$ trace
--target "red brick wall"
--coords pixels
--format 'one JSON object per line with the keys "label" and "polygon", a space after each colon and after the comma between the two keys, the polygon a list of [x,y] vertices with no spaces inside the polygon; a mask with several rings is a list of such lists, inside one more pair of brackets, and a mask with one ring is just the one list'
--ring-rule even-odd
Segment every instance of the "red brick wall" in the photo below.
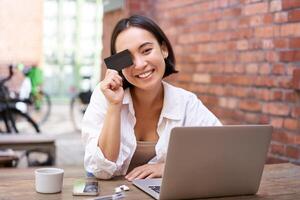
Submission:
{"label": "red brick wall", "polygon": [[177,60],[177,69],[181,72],[169,79],[173,83],[196,93],[203,102],[207,106],[226,124],[246,124],[269,123],[274,126],[273,137],[269,154],[269,163],[276,162],[288,161],[300,164],[300,69],[299,65],[300,57],[300,1],[296,0],[191,0],[182,1],[176,0],[171,1],[157,0],[151,4],[150,1],[127,0],[127,12],[131,14],[136,13],[144,14],[151,17],[160,24],[173,44]]}

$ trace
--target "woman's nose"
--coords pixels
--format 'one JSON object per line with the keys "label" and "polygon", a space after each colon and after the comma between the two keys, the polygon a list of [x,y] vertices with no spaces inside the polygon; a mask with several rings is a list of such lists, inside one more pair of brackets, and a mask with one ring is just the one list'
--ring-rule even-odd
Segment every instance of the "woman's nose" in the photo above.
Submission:
{"label": "woman's nose", "polygon": [[146,61],[140,56],[136,56],[133,61],[135,69],[136,68],[142,68],[146,65]]}

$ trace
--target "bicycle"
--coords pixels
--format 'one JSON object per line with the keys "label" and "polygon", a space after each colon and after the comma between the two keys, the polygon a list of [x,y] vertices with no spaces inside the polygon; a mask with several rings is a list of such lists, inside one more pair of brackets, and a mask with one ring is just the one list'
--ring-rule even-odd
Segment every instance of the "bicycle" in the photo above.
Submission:
{"label": "bicycle", "polygon": [[91,85],[90,81],[91,77],[89,76],[83,76],[83,81],[88,81],[89,83],[89,88],[85,90],[83,90],[76,94],[71,98],[70,107],[70,112],[71,120],[75,130],[78,132],[81,130],[81,122],[84,114],[90,101],[90,98],[92,94]]}
{"label": "bicycle", "polygon": [[29,97],[24,97],[30,99],[28,100],[32,103],[25,105],[21,103],[20,103],[16,106],[18,107],[24,111],[27,111],[34,120],[40,125],[41,125],[46,122],[49,117],[51,113],[51,101],[50,97],[47,93],[42,90],[43,78],[42,70],[35,66],[32,66],[26,67],[21,64],[19,64],[19,70],[23,72],[23,73],[26,77],[25,82],[27,78],[30,82],[30,92]]}
{"label": "bicycle", "polygon": [[25,99],[11,98],[10,95],[9,89],[5,85],[5,83],[11,79],[13,75],[13,67],[11,64],[9,67],[9,75],[5,78],[0,81],[0,120],[4,123],[0,123],[0,133],[10,133],[29,132],[33,132],[40,133],[40,130],[38,125],[27,113],[20,111],[22,110],[17,109],[16,104],[18,102],[22,102],[28,104],[31,102]]}

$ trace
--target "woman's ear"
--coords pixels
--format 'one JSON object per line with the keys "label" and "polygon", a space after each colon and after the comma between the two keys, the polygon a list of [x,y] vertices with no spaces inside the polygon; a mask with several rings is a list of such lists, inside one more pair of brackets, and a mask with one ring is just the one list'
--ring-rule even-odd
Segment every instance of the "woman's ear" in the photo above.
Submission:
{"label": "woman's ear", "polygon": [[161,48],[162,54],[165,60],[168,56],[168,49],[165,43],[166,42],[162,42]]}

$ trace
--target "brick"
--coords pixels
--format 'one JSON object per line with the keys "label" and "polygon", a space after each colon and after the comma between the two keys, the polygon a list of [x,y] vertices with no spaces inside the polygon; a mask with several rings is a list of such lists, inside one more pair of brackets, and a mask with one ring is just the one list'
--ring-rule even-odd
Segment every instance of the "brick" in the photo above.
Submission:
{"label": "brick", "polygon": [[300,1],[298,0],[283,0],[282,3],[282,7],[284,10],[294,8],[299,8],[300,6]]}
{"label": "brick", "polygon": [[204,105],[209,106],[207,107],[211,106],[214,106],[219,104],[219,100],[218,97],[207,95],[201,95],[200,98]]}
{"label": "brick", "polygon": [[274,83],[275,81],[274,79],[268,76],[258,76],[254,78],[254,84],[255,86],[266,87],[271,87],[275,85]]}
{"label": "brick", "polygon": [[274,66],[273,64],[272,73],[274,74],[281,75],[285,74],[285,66],[282,64],[275,64]]}
{"label": "brick", "polygon": [[283,123],[284,119],[279,117],[272,117],[271,120],[271,125],[275,128],[282,128],[283,127]]}
{"label": "brick", "polygon": [[194,24],[191,26],[184,26],[184,28],[182,28],[181,32],[185,33],[192,32],[203,32],[208,30],[209,28],[209,23],[196,23],[198,24]]}
{"label": "brick", "polygon": [[261,89],[255,88],[257,89],[253,90],[253,97],[254,95],[256,99],[267,101],[270,100],[270,93],[271,93],[269,89]]}
{"label": "brick", "polygon": [[299,120],[287,118],[284,120],[284,128],[289,130],[296,131],[294,130],[299,130]]}
{"label": "brick", "polygon": [[265,14],[263,17],[263,21],[264,25],[269,25],[273,23],[273,14],[269,13]]}
{"label": "brick", "polygon": [[250,63],[252,64],[248,64],[246,67],[246,73],[249,74],[257,74],[258,70],[258,65],[255,63]]}
{"label": "brick", "polygon": [[282,8],[282,4],[281,0],[274,0],[270,2],[270,10],[271,12],[280,11]]}
{"label": "brick", "polygon": [[225,9],[223,12],[223,14],[222,19],[227,18],[237,17],[241,16],[241,8],[231,8],[229,9]]}
{"label": "brick", "polygon": [[240,62],[244,63],[251,62],[259,62],[264,60],[264,53],[262,52],[257,51],[255,52],[242,52],[239,54],[239,58]]}
{"label": "brick", "polygon": [[259,122],[257,123],[262,124],[269,124],[270,122],[270,116],[269,115],[261,114],[260,113]]}
{"label": "brick", "polygon": [[278,62],[279,62],[280,58],[277,51],[269,51],[265,52],[265,60],[271,63]]}
{"label": "brick", "polygon": [[268,26],[260,27],[255,29],[255,36],[261,38],[268,38],[276,36],[279,36],[280,34],[280,27],[278,26],[272,25],[274,26]]}
{"label": "brick", "polygon": [[279,13],[275,13],[274,16],[274,22],[277,23],[284,23],[288,21],[288,13],[286,12],[277,12]]}
{"label": "brick", "polygon": [[254,80],[253,79],[252,77],[246,76],[239,76],[235,75],[235,76],[230,77],[230,79],[228,79],[228,82],[234,85],[244,85],[242,86],[252,85]]}
{"label": "brick", "polygon": [[270,74],[271,70],[271,67],[269,63],[265,63],[259,66],[259,74],[265,75]]}
{"label": "brick", "polygon": [[292,108],[292,117],[296,117],[294,118],[300,117],[300,106],[294,106],[296,107]]}
{"label": "brick", "polygon": [[275,129],[272,134],[272,140],[278,142],[286,144],[298,144],[296,143],[297,141],[297,136],[298,135],[289,133],[282,131],[278,131],[281,129]]}
{"label": "brick", "polygon": [[224,71],[225,73],[229,73],[230,74],[234,72],[234,65],[232,64],[227,64],[225,65],[224,66]]}
{"label": "brick", "polygon": [[229,96],[240,97],[240,98],[244,97],[248,97],[247,96],[249,93],[249,88],[241,87],[234,87],[227,89],[226,94]]}
{"label": "brick", "polygon": [[238,100],[237,102],[237,99],[233,98],[222,97],[220,98],[219,99],[219,105],[224,108],[229,108],[233,109],[236,108]]}
{"label": "brick", "polygon": [[284,49],[289,47],[289,40],[286,38],[276,38],[273,40],[275,48],[280,49]]}
{"label": "brick", "polygon": [[291,22],[299,22],[300,20],[300,10],[291,10],[293,11],[289,11],[288,14],[288,21]]}
{"label": "brick", "polygon": [[289,43],[289,47],[292,48],[300,48],[300,38],[290,38]]}
{"label": "brick", "polygon": [[261,15],[255,15],[250,17],[250,22],[247,21],[246,25],[248,25],[250,23],[251,26],[258,26],[263,25],[263,16]]}
{"label": "brick", "polygon": [[236,74],[243,74],[245,71],[245,67],[243,65],[239,64],[235,64],[234,71]]}
{"label": "brick", "polygon": [[211,82],[217,84],[225,84],[228,80],[228,76],[222,75],[211,75]]}
{"label": "brick", "polygon": [[300,50],[293,50],[289,51],[284,51],[280,52],[280,61],[285,62],[293,62],[300,61]]}
{"label": "brick", "polygon": [[259,124],[260,116],[260,115],[256,113],[252,113],[248,112],[246,114],[245,112],[245,117],[244,121],[247,123],[254,124]]}
{"label": "brick", "polygon": [[280,36],[284,37],[289,36],[300,36],[300,23],[288,23],[290,24],[285,24],[281,26],[280,31]]}
{"label": "brick", "polygon": [[260,2],[262,3],[257,3],[246,5],[243,7],[243,14],[246,15],[252,15],[256,14],[265,13],[268,11],[268,2]]}
{"label": "brick", "polygon": [[195,74],[194,73],[193,78],[192,80],[197,83],[210,83],[211,81],[211,76],[208,74]]}
{"label": "brick", "polygon": [[264,1],[262,0],[244,0],[243,3],[248,4],[260,2]]}
{"label": "brick", "polygon": [[285,153],[285,145],[278,143],[272,142],[270,147],[271,149],[271,153],[278,155],[282,155],[281,156],[285,155],[286,151]]}
{"label": "brick", "polygon": [[289,89],[292,87],[292,82],[291,77],[287,76],[279,76],[281,77],[277,77],[275,81],[275,86],[277,87]]}
{"label": "brick", "polygon": [[293,88],[297,90],[300,90],[300,69],[298,68],[297,68],[293,70],[292,83]]}
{"label": "brick", "polygon": [[180,81],[187,81],[187,82],[191,80],[192,80],[193,75],[189,73],[182,73],[182,72],[178,75],[177,80]]}
{"label": "brick", "polygon": [[241,110],[250,111],[257,112],[261,110],[261,105],[258,101],[252,100],[242,100],[241,102],[240,100],[239,107]]}
{"label": "brick", "polygon": [[299,147],[291,146],[287,146],[286,149],[286,155],[291,158],[298,159],[300,158],[300,149]]}
{"label": "brick", "polygon": [[263,105],[263,113],[271,114],[277,116],[286,116],[290,113],[290,109],[289,106],[283,103],[267,103]]}
{"label": "brick", "polygon": [[262,48],[265,49],[270,49],[274,48],[275,44],[274,46],[273,40],[269,39],[264,39],[266,40],[262,40]]}
{"label": "brick", "polygon": [[247,50],[249,48],[249,44],[248,40],[241,40],[237,41],[237,45],[236,43],[237,47],[237,50]]}
{"label": "brick", "polygon": [[292,90],[290,91],[289,91],[284,94],[284,98],[283,100],[287,102],[296,103],[299,101],[298,95]]}
{"label": "brick", "polygon": [[271,94],[270,95],[270,100],[277,101],[281,101],[283,98],[283,92],[280,90],[272,90]]}

